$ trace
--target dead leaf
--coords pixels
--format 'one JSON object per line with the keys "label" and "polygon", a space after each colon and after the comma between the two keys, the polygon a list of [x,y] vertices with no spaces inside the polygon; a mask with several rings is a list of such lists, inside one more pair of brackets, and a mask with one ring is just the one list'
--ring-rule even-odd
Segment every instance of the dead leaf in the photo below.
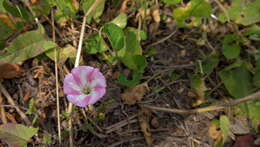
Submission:
{"label": "dead leaf", "polygon": [[11,122],[16,124],[17,122],[14,116],[11,114],[7,112],[5,113],[7,120],[11,121]]}
{"label": "dead leaf", "polygon": [[153,9],[152,10],[151,14],[152,13],[153,20],[157,23],[161,22],[160,21],[160,14],[159,7],[157,7]]}
{"label": "dead leaf", "polygon": [[123,95],[122,93],[121,95],[123,99],[125,104],[127,104],[131,105],[136,103],[141,100],[144,96],[147,90],[148,90],[148,86],[147,83],[142,83],[144,84],[141,84],[131,87],[124,91]]}
{"label": "dead leaf", "polygon": [[120,12],[121,13],[126,13],[128,10],[128,3],[133,0],[124,0],[121,5]]}
{"label": "dead leaf", "polygon": [[139,124],[140,124],[141,130],[143,133],[147,144],[150,146],[153,144],[153,140],[152,135],[150,131],[150,127],[149,122],[151,117],[151,113],[149,109],[141,107],[141,109],[140,109],[138,114]]}
{"label": "dead leaf", "polygon": [[1,64],[0,67],[0,79],[3,78],[7,79],[16,78],[23,76],[25,71],[19,64],[13,63],[7,63],[5,64]]}

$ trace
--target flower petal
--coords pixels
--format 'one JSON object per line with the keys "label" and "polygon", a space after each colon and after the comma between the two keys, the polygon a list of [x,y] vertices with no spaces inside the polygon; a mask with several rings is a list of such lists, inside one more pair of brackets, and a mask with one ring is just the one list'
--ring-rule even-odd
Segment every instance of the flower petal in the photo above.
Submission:
{"label": "flower petal", "polygon": [[[80,85],[77,84],[74,79],[72,74],[69,74],[65,76],[63,88],[64,88],[64,93],[66,94],[70,94],[72,90],[77,91],[81,91]],[[68,89],[69,86],[71,89]]]}
{"label": "flower petal", "polygon": [[89,104],[89,99],[90,101],[91,96],[82,94],[83,95],[68,95],[67,97],[70,102],[75,105],[82,107],[84,107]]}
{"label": "flower petal", "polygon": [[103,97],[106,91],[106,89],[105,88],[100,86],[96,86],[93,90],[90,95],[91,97],[88,103],[90,104],[94,104],[95,103]]}
{"label": "flower petal", "polygon": [[98,85],[102,87],[106,88],[106,80],[102,73],[100,71],[99,73],[99,69],[98,71],[95,75],[94,81],[93,79],[91,83],[90,82],[90,87],[94,87]]}
{"label": "flower petal", "polygon": [[74,89],[70,86],[69,85],[65,85],[63,86],[64,90],[64,93],[70,95],[79,95],[82,93],[79,91]]}
{"label": "flower petal", "polygon": [[72,70],[73,75],[78,75],[80,81],[82,85],[82,86],[86,85],[88,81],[87,80],[87,75],[89,75],[94,69],[93,67],[89,66],[79,66],[75,68]]}
{"label": "flower petal", "polygon": [[[83,107],[87,105],[96,103],[99,99],[105,95],[106,89],[106,80],[102,73],[98,69],[88,66],[80,66],[75,68],[74,68],[71,73],[71,74],[66,75],[64,82],[63,89],[64,87],[64,93],[68,95],[67,96],[68,100],[73,104],[78,106]],[[91,93],[87,95],[88,94],[83,94],[83,89],[85,88],[87,87],[91,88]]]}

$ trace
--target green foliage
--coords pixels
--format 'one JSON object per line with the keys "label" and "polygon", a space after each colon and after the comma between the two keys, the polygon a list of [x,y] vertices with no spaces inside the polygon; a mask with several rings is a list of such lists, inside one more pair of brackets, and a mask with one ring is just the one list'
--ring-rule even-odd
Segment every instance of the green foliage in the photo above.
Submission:
{"label": "green foliage", "polygon": [[[212,9],[210,4],[205,0],[192,0],[184,7],[180,7],[173,10],[173,16],[175,20],[177,25],[180,27],[190,26],[193,25],[197,25],[201,23],[201,19],[209,17],[212,12]],[[188,19],[192,20],[191,21],[191,23],[187,23]]]}
{"label": "green foliage", "polygon": [[29,128],[25,126],[20,124],[16,124],[8,123],[9,124],[4,124],[0,126],[0,139],[5,142],[10,146],[14,146],[25,147],[27,146],[27,141],[38,132],[38,128]]}
{"label": "green foliage", "polygon": [[181,0],[162,0],[163,3],[173,5],[177,4],[183,1]]}
{"label": "green foliage", "polygon": [[36,14],[37,16],[42,15],[48,15],[50,13],[51,7],[51,2],[50,4],[48,0],[43,0],[45,1],[38,1],[38,3],[34,5],[32,5],[32,9]]}
{"label": "green foliage", "polygon": [[7,38],[14,32],[15,28],[13,28],[6,23],[1,19],[0,20],[0,31],[1,29],[0,34],[0,41],[5,40]]}
{"label": "green foliage", "polygon": [[235,21],[237,24],[241,24],[247,26],[256,23],[260,21],[260,12],[259,14],[260,8],[259,1],[257,0],[253,1],[243,0],[231,0],[232,3],[230,8],[227,8],[227,14],[222,13],[221,15],[220,13],[220,19],[223,23],[224,22],[230,19],[231,20]]}
{"label": "green foliage", "polygon": [[120,13],[117,17],[112,20],[111,23],[115,24],[121,28],[124,29],[126,27],[127,23],[127,15],[124,13]]}
{"label": "green foliage", "polygon": [[[90,23],[92,18],[97,21],[98,21],[98,18],[102,15],[104,8],[105,4],[105,0],[101,0],[99,4],[97,6],[94,11],[91,11],[87,17],[87,22]],[[93,5],[96,0],[83,0],[81,2],[84,13],[85,12],[86,14]]]}
{"label": "green foliage", "polygon": [[125,44],[125,38],[123,30],[118,26],[116,24],[110,23],[104,25],[104,29],[103,29],[107,36],[110,42],[113,49],[117,51],[123,48]]}
{"label": "green foliage", "polygon": [[[65,63],[67,59],[72,58],[70,59],[76,58],[76,49],[72,46],[68,44],[69,45],[64,46],[66,47],[61,48],[57,48],[57,60],[59,64],[63,64]],[[55,49],[52,49],[50,50],[45,53],[48,57],[54,61],[55,61]]]}
{"label": "green foliage", "polygon": [[124,86],[126,86],[130,87],[138,84],[139,82],[140,84],[140,80],[142,76],[142,73],[140,72],[134,71],[133,76],[132,74],[132,79],[130,80],[128,80],[126,76],[124,74],[120,74],[120,76],[118,78],[118,83]]}
{"label": "green foliage", "polygon": [[86,51],[90,54],[95,54],[104,52],[108,50],[109,49],[106,43],[102,37],[99,33],[95,33],[97,34],[93,34],[84,42],[86,46]]}
{"label": "green foliage", "polygon": [[223,138],[222,139],[223,143],[222,141],[223,144],[228,138],[230,133],[230,122],[227,116],[226,115],[222,115],[221,114],[219,123],[222,135]]}
{"label": "green foliage", "polygon": [[4,8],[4,11],[7,12],[13,16],[16,17],[22,18],[22,20],[28,20],[33,18],[32,14],[24,7],[17,5],[14,4],[7,0],[3,0],[2,4]]}
{"label": "green foliage", "polygon": [[253,82],[256,87],[260,87],[260,60],[259,58],[256,62],[256,71],[253,78]]}
{"label": "green foliage", "polygon": [[52,48],[57,47],[56,43],[53,42],[46,39],[45,34],[43,27],[39,27],[38,29],[33,31],[29,31],[17,37],[9,46],[10,47],[5,48],[5,53],[0,55],[0,64],[15,62],[20,62],[36,56],[47,51]]}
{"label": "green foliage", "polygon": [[202,65],[203,73],[207,74],[211,74],[209,73],[213,72],[214,68],[216,68],[218,65],[220,61],[219,58],[219,54],[215,53],[211,54],[210,56],[204,57],[206,58],[202,61]]}
{"label": "green foliage", "polygon": [[[247,65],[243,64],[241,66],[233,68],[228,70],[224,70],[220,72],[220,77],[225,86],[228,91],[230,95],[236,98],[240,98],[246,96],[251,93],[253,88],[252,81],[252,76],[251,74],[245,66]],[[241,80],[242,79],[244,80]]]}
{"label": "green foliage", "polygon": [[238,57],[240,53],[240,45],[238,45],[242,42],[239,36],[234,34],[227,34],[229,35],[225,35],[223,42],[222,51],[224,55],[227,59],[233,59]]}

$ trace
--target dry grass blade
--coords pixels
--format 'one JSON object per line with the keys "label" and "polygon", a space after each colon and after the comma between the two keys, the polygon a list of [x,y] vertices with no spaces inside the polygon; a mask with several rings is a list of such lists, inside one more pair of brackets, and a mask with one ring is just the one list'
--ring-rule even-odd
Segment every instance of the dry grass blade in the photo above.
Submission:
{"label": "dry grass blade", "polygon": [[[55,75],[56,91],[56,103],[57,115],[57,119],[58,135],[58,139],[60,145],[61,143],[61,132],[60,117],[60,110],[59,95],[59,85],[58,72],[58,68],[57,53],[57,48],[55,48]],[[54,19],[54,14],[53,10],[51,11],[52,23],[51,21],[52,25],[52,37],[53,37],[52,39],[54,43],[56,40],[55,28]]]}

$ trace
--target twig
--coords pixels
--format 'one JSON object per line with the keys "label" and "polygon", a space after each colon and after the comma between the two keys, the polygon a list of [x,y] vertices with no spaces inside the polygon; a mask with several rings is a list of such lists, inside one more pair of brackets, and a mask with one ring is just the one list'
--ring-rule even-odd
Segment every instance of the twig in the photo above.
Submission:
{"label": "twig", "polygon": [[15,107],[15,108],[17,112],[25,122],[27,126],[28,125],[31,125],[31,123],[26,115],[21,111],[19,107],[17,107],[17,106],[12,98],[8,92],[2,84],[1,82],[0,84],[0,89],[1,93],[5,96],[10,104]]}
{"label": "twig", "polygon": [[165,41],[172,37],[177,31],[177,30],[173,31],[172,33],[165,37],[153,43],[146,46],[146,48],[149,48],[164,42]]}
{"label": "twig", "polygon": [[0,107],[1,111],[0,109],[1,113],[1,119],[3,124],[6,124],[7,122],[6,115],[5,114],[5,110],[3,106],[3,99],[1,91],[0,94],[0,100],[1,106]]}
{"label": "twig", "polygon": [[[55,75],[56,91],[56,103],[57,119],[58,135],[58,139],[60,145],[61,143],[61,131],[60,116],[60,110],[59,95],[59,84],[58,73],[57,52],[57,48],[54,49],[55,55]],[[54,43],[56,40],[55,26],[54,21],[54,13],[52,8],[51,13],[52,22],[51,20],[52,27],[52,37]]]}
{"label": "twig", "polygon": [[[102,0],[98,0],[94,2],[94,3],[88,10],[85,14],[83,18],[83,20],[81,30],[79,42],[77,52],[75,63],[75,67],[78,67],[79,65],[80,58],[82,46],[83,41],[85,32],[85,29],[87,17],[98,5]],[[69,133],[70,133],[69,137],[70,147],[73,147],[73,140],[72,123],[72,117],[70,117],[69,120],[68,124],[69,126]],[[69,103],[68,110],[68,114],[71,114],[72,112],[73,104],[71,103]]]}
{"label": "twig", "polygon": [[247,101],[258,99],[260,99],[260,91],[259,91],[255,93],[239,99],[233,100],[227,103],[217,104],[210,106],[202,108],[193,109],[189,110],[185,109],[165,108],[161,107],[146,105],[142,105],[145,107],[154,110],[170,112],[181,114],[190,114],[206,112],[211,111],[219,110],[223,109],[227,107],[233,106]]}

